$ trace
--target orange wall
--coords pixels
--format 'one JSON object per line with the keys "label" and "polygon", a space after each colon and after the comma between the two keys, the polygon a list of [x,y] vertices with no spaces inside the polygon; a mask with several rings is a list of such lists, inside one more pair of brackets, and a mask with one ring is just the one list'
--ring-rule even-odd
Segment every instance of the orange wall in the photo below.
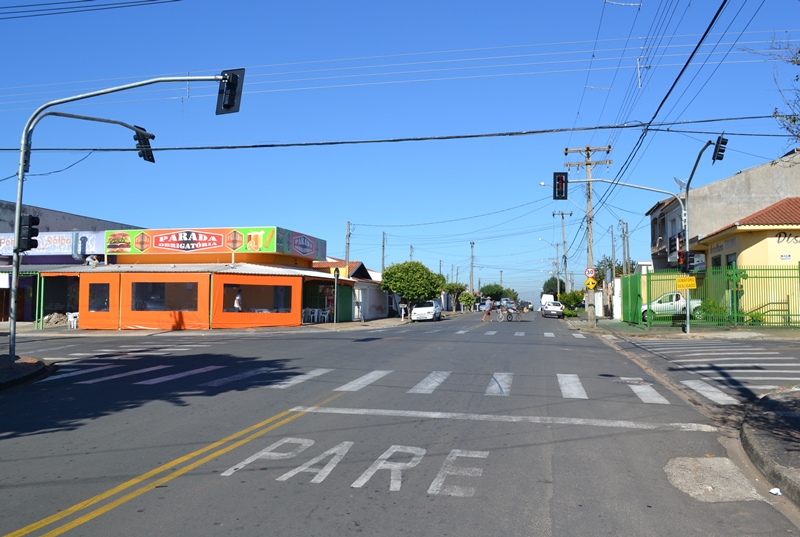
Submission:
{"label": "orange wall", "polygon": [[[264,326],[298,326],[302,324],[302,278],[285,276],[258,276],[219,274],[215,274],[213,278],[212,317],[211,328],[244,328]],[[225,284],[232,285],[263,285],[288,286],[292,287],[291,296],[291,312],[281,313],[229,312],[225,311],[224,288]]]}
{"label": "orange wall", "polygon": [[[209,306],[208,302],[210,273],[122,273],[121,278],[121,317],[120,328],[125,329],[162,329],[166,330],[209,329]],[[132,286],[133,282],[160,282],[197,283],[197,311],[132,311]]]}
{"label": "orange wall", "polygon": [[[114,330],[119,328],[120,304],[119,300],[120,292],[120,274],[80,274],[79,287],[79,329],[110,329]],[[109,297],[108,311],[97,311],[93,312],[89,310],[90,284],[109,284]]]}

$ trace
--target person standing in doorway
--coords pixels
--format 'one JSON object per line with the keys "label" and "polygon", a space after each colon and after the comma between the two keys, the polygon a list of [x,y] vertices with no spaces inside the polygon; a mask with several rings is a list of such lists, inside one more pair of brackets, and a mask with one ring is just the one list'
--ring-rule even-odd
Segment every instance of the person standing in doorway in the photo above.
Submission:
{"label": "person standing in doorway", "polygon": [[485,302],[485,307],[484,314],[482,318],[482,322],[486,322],[486,320],[487,314],[490,322],[493,322],[492,316],[493,302],[491,298],[489,297],[488,296]]}
{"label": "person standing in doorway", "polygon": [[243,311],[242,306],[242,302],[241,289],[238,289],[237,292],[234,302],[234,311],[237,312],[241,312]]}

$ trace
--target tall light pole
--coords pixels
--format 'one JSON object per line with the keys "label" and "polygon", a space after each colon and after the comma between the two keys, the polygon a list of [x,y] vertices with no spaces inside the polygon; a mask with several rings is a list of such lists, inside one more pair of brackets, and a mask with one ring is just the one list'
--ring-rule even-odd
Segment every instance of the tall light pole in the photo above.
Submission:
{"label": "tall light pole", "polygon": [[[48,102],[36,109],[26,123],[22,131],[18,174],[18,182],[14,226],[14,242],[9,321],[9,352],[8,359],[12,362],[16,360],[16,335],[17,303],[20,267],[20,249],[21,212],[25,174],[29,171],[33,130],[40,120],[49,115],[55,115],[121,124],[121,122],[77,116],[45,111],[54,106],[150,85],[164,83],[203,81],[216,81],[220,82],[216,111],[217,115],[238,112],[240,104],[244,78],[244,69],[224,70],[221,75],[207,76],[162,77],[104,89]],[[146,131],[137,127],[136,133],[140,135]]]}

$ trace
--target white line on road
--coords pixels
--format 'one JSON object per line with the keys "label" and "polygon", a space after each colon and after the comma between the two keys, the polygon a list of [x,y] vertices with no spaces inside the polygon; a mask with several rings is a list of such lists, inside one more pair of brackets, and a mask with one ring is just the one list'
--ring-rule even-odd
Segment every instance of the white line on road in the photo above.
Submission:
{"label": "white line on road", "polygon": [[648,423],[623,420],[612,420],[594,419],[504,415],[418,411],[324,407],[312,407],[298,406],[290,410],[295,412],[348,415],[381,416],[389,417],[463,420],[508,423],[585,425],[603,427],[668,431],[718,432],[718,427],[699,423]]}
{"label": "white line on road", "polygon": [[545,332],[544,335],[546,337],[555,337],[554,333],[550,332]]}
{"label": "white line on road", "polygon": [[[695,372],[699,371],[699,368],[716,368],[708,370],[711,371],[728,368],[729,367],[749,367],[753,368],[772,367],[796,367],[800,368],[800,364],[774,363],[760,363],[756,362],[748,363],[723,363],[715,362],[711,363],[706,362],[699,364],[694,364],[682,365],[683,368]],[[754,371],[751,369],[741,371]],[[726,370],[729,371],[737,371],[735,370]]]}
{"label": "white line on road", "polygon": [[144,385],[153,385],[193,375],[207,372],[226,367],[227,366],[207,366],[207,367],[186,371],[172,375],[165,376],[138,382],[133,384]]}
{"label": "white line on road", "polygon": [[108,366],[97,367],[90,369],[85,369],[78,371],[63,374],[59,374],[58,372],[54,375],[41,380],[40,382],[45,382],[53,380],[85,374],[92,373],[113,368],[122,366],[118,365],[106,365]]}
{"label": "white line on road", "polygon": [[459,330],[461,331],[457,331],[456,334],[464,334],[468,332],[467,330]]}
{"label": "white line on road", "polygon": [[351,392],[358,391],[385,376],[393,372],[393,370],[376,370],[335,389],[334,391],[349,391]]}
{"label": "white line on road", "polygon": [[573,337],[578,338],[585,338],[585,335],[578,333],[572,333]]}
{"label": "white line on road", "polygon": [[562,394],[563,398],[568,398],[589,399],[579,379],[578,375],[572,374],[557,374],[558,381]]}
{"label": "white line on road", "polygon": [[514,374],[505,372],[497,372],[494,373],[486,390],[485,395],[490,396],[510,396],[510,389]]}
{"label": "white line on road", "polygon": [[498,332],[496,331],[488,331],[483,335],[494,335]]}
{"label": "white line on road", "polygon": [[525,334],[525,332],[515,332],[514,336],[524,336]]}
{"label": "white line on road", "polygon": [[[636,384],[628,384],[632,391],[645,403],[658,404],[670,404],[668,400],[660,394],[650,385]],[[642,381],[642,379],[637,377],[620,377],[624,381]]]}
{"label": "white line on road", "polygon": [[431,373],[423,380],[406,393],[423,394],[430,394],[449,377],[452,372],[450,371],[435,371]]}
{"label": "white line on road", "polygon": [[227,377],[217,379],[206,383],[200,384],[200,386],[204,386],[217,387],[229,383],[276,370],[278,368],[272,367],[263,367],[254,370],[248,371]]}
{"label": "white line on road", "polygon": [[267,386],[269,388],[283,389],[294,386],[306,381],[333,371],[335,369],[327,369],[319,368],[321,369],[316,369],[304,374],[299,375],[283,380],[271,385]]}
{"label": "white line on road", "polygon": [[[722,360],[726,362],[731,361],[758,360],[798,360],[794,357],[761,357],[763,358],[755,357],[751,357],[741,357],[723,358]],[[709,361],[706,359],[687,359],[683,360],[669,360],[673,363],[690,363],[701,362],[706,363]]]}
{"label": "white line on road", "polygon": [[722,405],[736,405],[740,404],[738,400],[726,394],[720,390],[700,380],[688,380],[680,382],[716,403]]}
{"label": "white line on road", "polygon": [[162,365],[160,366],[155,366],[138,370],[130,371],[120,374],[97,378],[85,381],[76,382],[76,384],[92,384],[114,379],[145,373],[154,371],[166,368],[174,367],[170,365]]}

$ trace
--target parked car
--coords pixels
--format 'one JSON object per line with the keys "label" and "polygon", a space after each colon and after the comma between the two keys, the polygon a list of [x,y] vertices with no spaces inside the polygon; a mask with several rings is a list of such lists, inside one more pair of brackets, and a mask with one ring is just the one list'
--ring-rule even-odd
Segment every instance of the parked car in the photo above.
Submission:
{"label": "parked car", "polygon": [[[686,315],[686,299],[681,293],[675,292],[670,292],[662,295],[648,304],[642,304],[642,318],[643,322],[647,322],[649,318],[653,318],[657,316],[663,316]],[[690,314],[697,318],[701,316],[700,312],[695,313],[695,309],[699,307],[702,301],[699,299],[690,299]]]}
{"label": "parked car", "polygon": [[420,320],[432,320],[437,321],[441,320],[442,314],[442,309],[438,301],[432,300],[434,301],[420,301],[414,304],[412,309],[410,318],[412,322]]}
{"label": "parked car", "polygon": [[548,301],[542,308],[542,317],[554,316],[558,318],[564,318],[564,305],[557,301]]}

